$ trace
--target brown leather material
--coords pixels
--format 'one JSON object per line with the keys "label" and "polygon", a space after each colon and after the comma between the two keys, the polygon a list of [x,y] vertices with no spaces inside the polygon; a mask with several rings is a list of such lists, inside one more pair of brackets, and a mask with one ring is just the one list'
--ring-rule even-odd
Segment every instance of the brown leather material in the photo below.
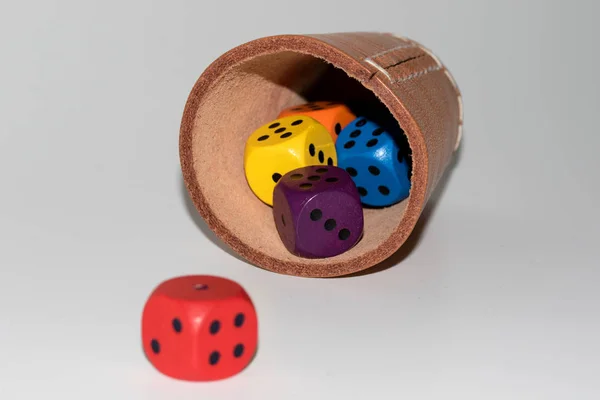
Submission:
{"label": "brown leather material", "polygon": [[[262,38],[241,45],[222,55],[203,72],[190,93],[182,118],[180,137],[180,158],[184,181],[194,204],[211,229],[236,252],[253,264],[274,272],[307,277],[331,277],[344,275],[366,269],[386,259],[400,248],[412,231],[426,203],[449,163],[460,141],[462,130],[462,102],[459,91],[451,75],[432,52],[412,40],[385,33],[362,33],[358,32],[314,35],[284,35]],[[365,231],[362,240],[350,251],[332,258],[311,260],[297,257],[286,251],[277,234],[271,208],[259,201],[249,189],[243,172],[243,151],[246,138],[258,127],[275,118],[281,109],[307,101],[320,99],[377,103],[381,112],[390,115],[404,130],[413,153],[413,176],[410,196],[401,203],[382,209],[365,209]],[[331,98],[311,98],[317,91]]]}

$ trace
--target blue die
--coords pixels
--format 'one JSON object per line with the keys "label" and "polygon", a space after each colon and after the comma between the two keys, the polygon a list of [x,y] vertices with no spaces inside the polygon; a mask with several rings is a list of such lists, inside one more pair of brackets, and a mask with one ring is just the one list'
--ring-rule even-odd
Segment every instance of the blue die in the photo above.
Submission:
{"label": "blue die", "polygon": [[363,205],[377,207],[389,206],[399,202],[408,197],[411,184],[410,179],[412,163],[410,159],[410,149],[402,131],[392,133],[366,118],[359,117],[344,128],[340,133],[336,142],[336,147],[338,162],[338,167],[345,169],[351,176],[359,191]]}

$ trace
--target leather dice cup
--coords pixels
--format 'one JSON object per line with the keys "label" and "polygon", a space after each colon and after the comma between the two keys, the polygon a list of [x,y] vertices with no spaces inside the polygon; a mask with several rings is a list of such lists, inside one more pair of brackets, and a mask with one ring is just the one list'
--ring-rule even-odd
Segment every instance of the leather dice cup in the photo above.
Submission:
{"label": "leather dice cup", "polygon": [[[413,40],[387,33],[349,32],[332,34],[271,36],[244,43],[215,60],[202,74],[192,89],[182,117],[180,141],[181,166],[186,187],[196,208],[213,232],[250,263],[273,272],[306,277],[336,277],[364,270],[385,260],[400,248],[413,230],[428,200],[451,163],[460,142],[462,130],[462,99],[458,88],[448,69],[433,52]],[[310,166],[341,169],[353,183],[363,211],[362,233],[351,227],[342,215],[334,214],[335,208],[319,203],[333,187],[321,187],[322,180],[311,189],[322,216],[313,222],[310,218],[311,209],[292,211],[296,196],[307,194],[287,180],[297,170]],[[333,255],[309,240],[312,235],[338,249]],[[372,109],[368,116],[350,104],[369,104]],[[379,116],[393,120],[395,127],[381,126]],[[290,218],[285,227],[275,211],[287,209],[281,214]],[[252,158],[277,160],[261,165]],[[306,236],[305,222],[312,222],[311,234]],[[247,147],[247,142],[255,134],[254,141]],[[340,198],[328,201],[341,204]]]}

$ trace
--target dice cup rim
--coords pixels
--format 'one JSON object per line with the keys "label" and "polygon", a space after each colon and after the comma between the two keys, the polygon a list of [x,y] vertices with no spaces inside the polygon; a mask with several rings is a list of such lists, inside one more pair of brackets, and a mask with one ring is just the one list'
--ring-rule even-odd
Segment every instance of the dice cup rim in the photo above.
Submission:
{"label": "dice cup rim", "polygon": [[[235,252],[254,265],[273,272],[304,277],[333,277],[346,275],[367,269],[387,259],[402,246],[414,228],[429,196],[435,185],[430,175],[429,154],[422,129],[400,99],[390,88],[390,83],[380,74],[373,73],[372,69],[346,52],[317,35],[277,35],[256,39],[240,45],[226,52],[211,63],[202,73],[192,88],[185,105],[181,122],[179,147],[181,168],[186,188],[195,207],[210,229]],[[233,68],[257,57],[282,52],[302,53],[322,60],[344,71],[349,77],[357,80],[383,103],[405,131],[412,151],[413,158],[412,187],[402,216],[394,231],[374,248],[348,259],[329,258],[319,264],[310,259],[282,260],[244,242],[216,215],[197,178],[194,160],[193,142],[195,122],[200,106],[216,83]],[[455,150],[461,137],[459,128],[452,146]],[[448,79],[453,80],[447,71],[443,71]],[[460,103],[460,95],[453,81],[455,89]],[[444,170],[450,160],[445,160]],[[380,35],[394,35],[384,33]]]}

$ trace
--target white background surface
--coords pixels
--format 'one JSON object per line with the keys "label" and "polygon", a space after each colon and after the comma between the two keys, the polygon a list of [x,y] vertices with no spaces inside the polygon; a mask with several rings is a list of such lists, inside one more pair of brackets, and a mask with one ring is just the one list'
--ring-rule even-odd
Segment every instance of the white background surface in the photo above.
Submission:
{"label": "white background surface", "polygon": [[[598,171],[600,97],[597,14],[594,1],[316,1],[57,1],[0,2],[0,399],[333,399],[600,399],[600,301]],[[452,71],[465,97],[465,134],[460,157],[437,194],[440,200],[426,215],[395,266],[367,276],[325,280],[294,278],[263,271],[238,260],[213,238],[187,202],[181,183],[177,145],[180,119],[188,93],[205,67],[222,53],[243,42],[270,34],[335,32],[354,30],[390,31],[416,39],[435,51]],[[139,320],[146,297],[158,283],[175,275],[212,273],[235,279],[248,289],[260,313],[261,341],[258,357],[241,375],[214,384],[180,383],[162,376],[143,358],[139,335]]]}

